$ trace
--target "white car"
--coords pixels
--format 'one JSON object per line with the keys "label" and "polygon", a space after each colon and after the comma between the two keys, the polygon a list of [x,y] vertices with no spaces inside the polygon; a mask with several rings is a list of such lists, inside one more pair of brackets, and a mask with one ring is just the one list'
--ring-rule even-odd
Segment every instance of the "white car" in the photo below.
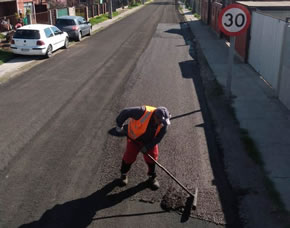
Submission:
{"label": "white car", "polygon": [[44,55],[49,58],[52,54],[52,52],[58,49],[63,47],[68,49],[69,42],[69,38],[67,33],[62,31],[56,27],[52,25],[40,24],[33,24],[27,25],[19,28],[16,31],[11,42],[11,49],[13,53],[23,55]]}

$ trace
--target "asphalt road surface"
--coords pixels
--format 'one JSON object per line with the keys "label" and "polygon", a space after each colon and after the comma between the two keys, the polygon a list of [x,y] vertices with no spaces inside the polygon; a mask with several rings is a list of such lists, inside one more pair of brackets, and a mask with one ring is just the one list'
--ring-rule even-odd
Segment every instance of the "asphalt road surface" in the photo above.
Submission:
{"label": "asphalt road surface", "polygon": [[[215,144],[199,78],[199,69],[191,34],[177,12],[175,2],[171,0],[164,0],[151,3],[135,13],[45,61],[0,87],[0,172],[1,183],[0,190],[0,227],[158,227],[238,227],[239,220],[236,215],[235,200],[226,182]],[[157,171],[161,187],[158,191],[151,191],[145,183],[147,168],[141,155],[130,170],[128,186],[121,188],[117,186],[116,178],[120,176],[120,165],[126,142],[125,137],[115,137],[108,133],[115,125],[115,119],[121,109],[128,106],[138,106],[145,104],[155,106],[166,106],[172,114],[172,123],[166,136],[160,144],[160,162],[193,192],[197,186],[199,190],[197,210],[192,210],[190,219],[182,219],[182,209],[188,195],[161,170]],[[168,212],[164,207],[174,209]]]}

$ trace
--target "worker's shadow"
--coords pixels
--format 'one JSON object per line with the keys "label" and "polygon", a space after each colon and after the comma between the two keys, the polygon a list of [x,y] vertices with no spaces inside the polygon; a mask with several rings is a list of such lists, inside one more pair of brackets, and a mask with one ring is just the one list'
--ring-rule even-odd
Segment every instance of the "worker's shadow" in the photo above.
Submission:
{"label": "worker's shadow", "polygon": [[103,209],[112,207],[115,205],[120,203],[124,200],[131,197],[141,191],[147,188],[148,184],[145,182],[140,183],[133,187],[125,190],[119,193],[113,194],[109,194],[114,188],[118,186],[120,180],[114,180],[99,190],[90,195],[86,197],[67,202],[60,205],[56,205],[52,208],[48,210],[43,214],[39,220],[26,224],[19,226],[22,228],[28,228],[51,227],[55,228],[64,227],[75,227],[80,228],[87,227],[94,219],[96,212]]}

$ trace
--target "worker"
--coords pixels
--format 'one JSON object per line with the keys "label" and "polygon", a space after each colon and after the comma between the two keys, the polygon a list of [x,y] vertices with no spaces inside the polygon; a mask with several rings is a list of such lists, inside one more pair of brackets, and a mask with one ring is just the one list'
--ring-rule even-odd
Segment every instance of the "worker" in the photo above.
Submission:
{"label": "worker", "polygon": [[[135,161],[139,151],[143,153],[144,159],[148,167],[148,182],[152,190],[157,190],[160,186],[158,181],[156,177],[155,164],[146,154],[150,154],[156,161],[158,158],[158,144],[164,136],[170,123],[170,114],[165,107],[140,106],[138,107],[131,107],[123,109],[120,113],[116,119],[117,126],[116,130],[119,134],[124,132],[127,136],[127,143],[126,150],[123,156],[121,167],[121,172],[120,185],[123,186],[127,185],[128,181],[128,177],[127,174],[131,167],[131,166]],[[129,120],[128,125],[128,129],[124,131],[123,125],[128,118]]]}

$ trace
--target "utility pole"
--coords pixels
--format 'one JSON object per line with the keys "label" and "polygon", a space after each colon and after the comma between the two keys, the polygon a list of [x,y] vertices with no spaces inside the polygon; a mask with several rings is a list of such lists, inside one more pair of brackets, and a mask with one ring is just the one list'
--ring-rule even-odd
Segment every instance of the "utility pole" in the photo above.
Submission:
{"label": "utility pole", "polygon": [[112,7],[112,0],[109,0],[109,16],[108,14],[110,20],[111,19],[113,18]]}

